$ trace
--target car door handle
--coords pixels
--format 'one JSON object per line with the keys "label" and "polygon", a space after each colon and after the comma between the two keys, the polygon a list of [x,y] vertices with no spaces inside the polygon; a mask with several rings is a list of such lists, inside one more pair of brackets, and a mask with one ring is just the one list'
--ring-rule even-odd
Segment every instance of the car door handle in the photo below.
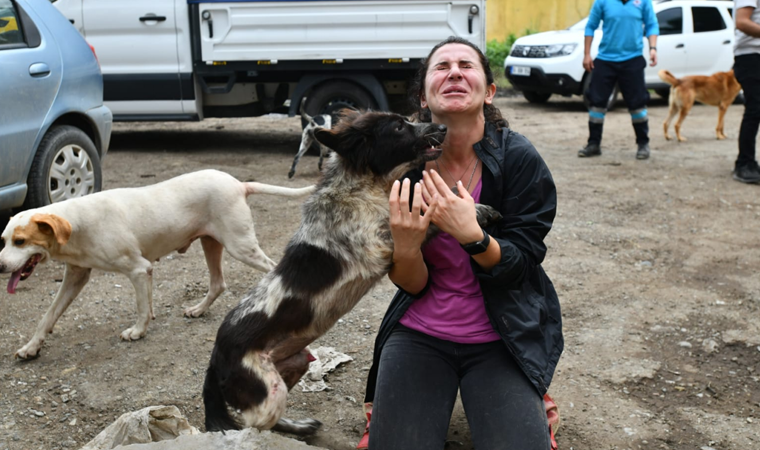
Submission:
{"label": "car door handle", "polygon": [[723,41],[723,43],[724,45],[731,44],[731,40],[727,40]]}
{"label": "car door handle", "polygon": [[41,77],[50,74],[50,69],[48,65],[44,63],[35,63],[29,66],[29,72],[32,77]]}
{"label": "car door handle", "polygon": [[685,45],[682,43],[675,46],[677,47],[674,48],[683,48]]}
{"label": "car door handle", "polygon": [[162,22],[166,20],[166,16],[147,15],[139,18],[140,21],[144,22],[149,21],[153,21]]}

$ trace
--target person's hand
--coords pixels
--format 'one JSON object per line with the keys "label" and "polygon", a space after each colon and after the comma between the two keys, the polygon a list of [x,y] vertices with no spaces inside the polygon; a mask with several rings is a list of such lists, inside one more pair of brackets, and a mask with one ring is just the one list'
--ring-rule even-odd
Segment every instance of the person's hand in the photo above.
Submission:
{"label": "person's hand", "polygon": [[430,215],[430,220],[443,231],[449,234],[462,244],[480,240],[483,236],[481,228],[478,223],[475,208],[475,202],[461,181],[457,181],[458,194],[455,194],[435,170],[423,171],[423,195],[427,202],[421,203],[426,216]]}
{"label": "person's hand", "polygon": [[657,50],[655,49],[650,49],[650,66],[654,67],[655,66],[657,65],[657,60],[658,62],[657,55]]}
{"label": "person's hand", "polygon": [[587,72],[591,72],[593,70],[594,66],[593,60],[590,55],[591,54],[585,54],[584,56],[583,63],[583,67]]}
{"label": "person's hand", "polygon": [[[392,187],[389,199],[390,217],[390,229],[394,242],[394,261],[398,258],[406,258],[415,255],[421,251],[421,246],[425,238],[432,216],[436,210],[436,205],[427,206],[422,197],[422,183],[416,183],[414,187],[414,195],[411,210],[409,206],[410,190],[410,181],[407,177],[402,183],[395,181]],[[426,209],[424,215],[420,213],[422,208]]]}

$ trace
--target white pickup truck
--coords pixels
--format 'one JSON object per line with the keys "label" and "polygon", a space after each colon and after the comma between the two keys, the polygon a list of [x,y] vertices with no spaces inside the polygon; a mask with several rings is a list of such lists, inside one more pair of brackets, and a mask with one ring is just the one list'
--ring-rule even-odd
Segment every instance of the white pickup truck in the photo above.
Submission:
{"label": "white pickup truck", "polygon": [[208,117],[242,117],[276,113],[296,115],[304,98],[304,110],[311,115],[327,113],[347,106],[404,112],[407,82],[434,44],[452,35],[464,37],[485,50],[485,0],[335,0],[329,1],[293,0],[53,0],[55,5],[95,49],[103,74],[105,103],[114,114],[114,120],[201,120]]}

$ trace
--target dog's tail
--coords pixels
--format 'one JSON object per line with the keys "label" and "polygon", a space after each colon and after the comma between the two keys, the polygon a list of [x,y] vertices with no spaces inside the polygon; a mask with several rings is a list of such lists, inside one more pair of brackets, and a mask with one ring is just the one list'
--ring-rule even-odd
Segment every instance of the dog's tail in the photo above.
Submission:
{"label": "dog's tail", "polygon": [[206,431],[219,431],[240,429],[240,425],[230,416],[224,397],[222,388],[213,363],[207,370],[203,388],[203,398],[205,410],[205,421]]}
{"label": "dog's tail", "polygon": [[272,185],[256,182],[245,182],[245,195],[248,196],[254,194],[267,194],[291,197],[298,197],[311,194],[316,190],[316,185],[313,185],[301,188],[294,188]]}
{"label": "dog's tail", "polygon": [[313,122],[313,118],[306,113],[305,110],[305,101],[301,101],[299,112],[303,119],[307,120],[309,122]]}
{"label": "dog's tail", "polygon": [[662,69],[658,73],[659,77],[664,81],[671,85],[675,87],[680,85],[681,84],[681,80],[675,77],[672,73],[667,70]]}

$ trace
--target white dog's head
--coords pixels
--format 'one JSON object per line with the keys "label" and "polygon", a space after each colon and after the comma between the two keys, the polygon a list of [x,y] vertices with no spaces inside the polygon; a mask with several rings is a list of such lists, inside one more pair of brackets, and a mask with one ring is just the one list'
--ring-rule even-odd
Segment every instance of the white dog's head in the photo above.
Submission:
{"label": "white dog's head", "polygon": [[12,217],[2,234],[0,238],[4,243],[4,247],[0,253],[0,273],[12,273],[7,288],[8,293],[14,293],[19,281],[24,280],[30,276],[38,263],[43,262],[49,257],[51,250],[66,244],[71,236],[72,230],[71,223],[59,216],[51,214],[36,213],[32,210]]}

